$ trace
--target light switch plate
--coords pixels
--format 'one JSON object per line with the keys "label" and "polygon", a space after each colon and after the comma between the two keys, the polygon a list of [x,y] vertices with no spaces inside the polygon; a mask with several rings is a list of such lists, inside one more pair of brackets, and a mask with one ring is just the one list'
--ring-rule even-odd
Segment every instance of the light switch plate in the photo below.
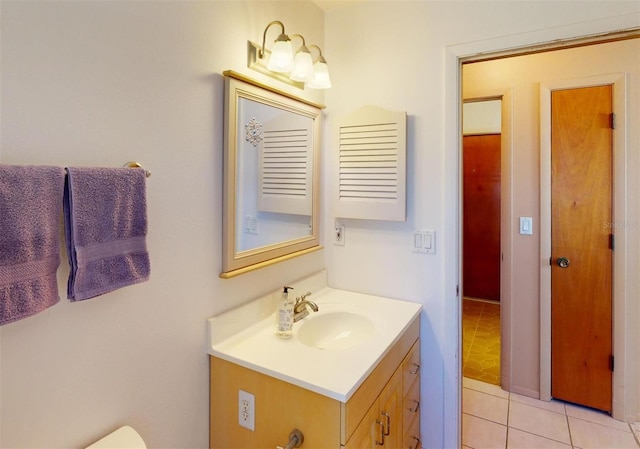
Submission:
{"label": "light switch plate", "polygon": [[424,253],[429,254],[435,254],[435,230],[419,230],[413,232],[412,237],[412,244],[411,248],[412,252]]}
{"label": "light switch plate", "polygon": [[523,235],[531,235],[533,234],[532,229],[532,217],[520,217],[520,234]]}

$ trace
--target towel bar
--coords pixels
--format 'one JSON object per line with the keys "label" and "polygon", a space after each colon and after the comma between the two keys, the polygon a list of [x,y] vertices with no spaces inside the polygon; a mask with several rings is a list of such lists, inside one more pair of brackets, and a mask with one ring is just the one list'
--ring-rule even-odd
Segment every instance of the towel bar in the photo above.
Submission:
{"label": "towel bar", "polygon": [[[123,167],[130,168],[143,168],[141,164],[135,161],[130,161],[123,165]],[[145,175],[148,179],[151,175],[151,173],[149,170],[145,169],[144,171],[145,173]]]}

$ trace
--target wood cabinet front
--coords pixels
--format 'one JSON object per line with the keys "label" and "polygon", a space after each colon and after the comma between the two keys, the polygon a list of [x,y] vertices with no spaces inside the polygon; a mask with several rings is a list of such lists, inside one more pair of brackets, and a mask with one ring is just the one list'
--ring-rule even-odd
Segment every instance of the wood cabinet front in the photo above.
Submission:
{"label": "wood cabinet front", "polygon": [[[362,449],[371,448],[396,449],[401,448],[420,449],[419,422],[420,395],[419,380],[420,349],[419,342],[419,318],[416,318],[349,400],[345,403],[240,366],[216,357],[210,356],[210,447],[214,449],[273,449],[287,444],[289,434],[295,427],[304,434],[304,449]],[[240,389],[255,396],[255,429],[252,431],[238,425],[238,393]]]}
{"label": "wood cabinet front", "polygon": [[354,432],[349,439],[344,448],[348,449],[401,448],[402,433],[402,379],[400,371],[396,371]]}

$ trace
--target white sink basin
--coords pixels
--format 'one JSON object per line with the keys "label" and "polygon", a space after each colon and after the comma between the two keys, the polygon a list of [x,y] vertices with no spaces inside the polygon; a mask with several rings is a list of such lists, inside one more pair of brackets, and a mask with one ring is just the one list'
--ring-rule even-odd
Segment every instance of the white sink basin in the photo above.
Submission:
{"label": "white sink basin", "polygon": [[372,321],[368,318],[362,315],[356,313],[340,311],[332,312],[307,318],[298,331],[297,337],[300,342],[308,346],[323,350],[337,350],[351,348],[362,343],[371,337],[374,333],[375,327]]}
{"label": "white sink basin", "polygon": [[308,278],[290,284],[298,291],[313,291],[312,299],[320,309],[294,324],[292,337],[284,339],[276,336],[274,329],[276,303],[281,298],[281,288],[235,309],[208,319],[210,340],[209,354],[227,361],[309,390],[344,403],[349,400],[402,333],[417,320],[421,309],[419,304],[326,287],[326,272],[322,271]]}

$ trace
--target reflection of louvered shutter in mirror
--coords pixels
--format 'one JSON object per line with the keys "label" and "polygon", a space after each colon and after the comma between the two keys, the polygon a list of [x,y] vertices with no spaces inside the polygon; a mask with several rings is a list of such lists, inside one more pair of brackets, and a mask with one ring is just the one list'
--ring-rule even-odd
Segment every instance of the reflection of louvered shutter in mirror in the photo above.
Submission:
{"label": "reflection of louvered shutter in mirror", "polygon": [[336,217],[398,221],[406,221],[406,113],[387,110],[372,106],[368,106],[359,109],[341,119],[339,123],[339,161],[338,186],[334,210]]}
{"label": "reflection of louvered shutter in mirror", "polygon": [[260,190],[258,198],[258,210],[265,212],[271,212],[301,215],[312,215],[312,180],[313,150],[311,137],[313,124],[312,120],[306,117],[289,114],[272,120],[264,124],[263,133],[263,139],[260,146]]}

